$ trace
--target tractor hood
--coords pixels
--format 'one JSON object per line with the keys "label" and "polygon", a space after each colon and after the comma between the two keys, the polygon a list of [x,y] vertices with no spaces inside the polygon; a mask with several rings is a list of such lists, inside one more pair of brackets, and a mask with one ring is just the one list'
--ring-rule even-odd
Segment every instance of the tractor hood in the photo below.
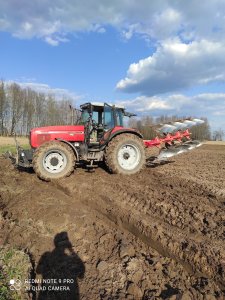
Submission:
{"label": "tractor hood", "polygon": [[51,141],[59,138],[70,142],[83,142],[84,140],[84,126],[82,125],[62,125],[58,126],[50,126],[35,128],[32,129],[30,133],[30,144],[32,148],[36,148],[40,146],[42,144],[48,141]]}

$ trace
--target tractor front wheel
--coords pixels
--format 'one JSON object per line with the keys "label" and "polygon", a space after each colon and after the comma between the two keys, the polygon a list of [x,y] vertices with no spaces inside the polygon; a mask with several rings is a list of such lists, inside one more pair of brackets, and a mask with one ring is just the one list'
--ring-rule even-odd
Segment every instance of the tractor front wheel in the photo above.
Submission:
{"label": "tractor front wheel", "polygon": [[75,156],[73,150],[68,145],[61,142],[55,141],[51,141],[45,143],[38,148],[34,153],[33,162],[33,168],[38,177],[46,181],[49,181],[53,179],[59,179],[68,176],[73,172],[75,164]]}
{"label": "tractor front wheel", "polygon": [[134,134],[129,134],[121,134],[113,138],[109,143],[106,149],[105,154],[105,161],[107,166],[112,173],[119,174],[129,175],[130,174],[134,174],[140,171],[144,166],[146,160],[144,147],[143,140]]}

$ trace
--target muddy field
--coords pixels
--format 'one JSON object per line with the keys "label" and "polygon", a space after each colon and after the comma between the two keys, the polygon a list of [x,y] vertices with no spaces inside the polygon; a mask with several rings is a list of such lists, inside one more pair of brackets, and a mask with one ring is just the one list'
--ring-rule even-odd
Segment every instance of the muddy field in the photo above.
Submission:
{"label": "muddy field", "polygon": [[84,168],[76,169],[73,175],[60,181],[47,183],[37,179],[35,174],[16,170],[7,159],[0,158],[0,175],[1,237],[2,243],[23,249],[29,254],[32,266],[31,278],[36,280],[40,278],[56,278],[59,285],[59,279],[67,279],[66,284],[70,291],[38,291],[38,286],[34,284],[30,299],[136,299],[180,299],[185,300],[194,299],[225,299],[225,213],[225,146],[215,145],[205,145],[200,148],[172,159],[163,165],[147,167],[138,175],[125,177],[110,174],[101,167],[92,172],[87,172]]}

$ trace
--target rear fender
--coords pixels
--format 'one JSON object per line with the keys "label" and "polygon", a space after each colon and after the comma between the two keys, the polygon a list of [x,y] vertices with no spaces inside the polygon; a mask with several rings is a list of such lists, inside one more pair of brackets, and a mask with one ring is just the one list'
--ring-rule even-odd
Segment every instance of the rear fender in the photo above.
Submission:
{"label": "rear fender", "polygon": [[70,146],[73,150],[76,157],[76,160],[79,161],[79,157],[78,152],[75,146],[71,143],[65,140],[58,138],[55,139],[61,142],[65,143]]}
{"label": "rear fender", "polygon": [[126,133],[133,134],[141,138],[142,140],[143,138],[143,137],[141,133],[135,130],[129,129],[121,129],[116,131],[111,134],[110,135],[108,139],[103,142],[105,143],[101,145],[100,149],[103,150],[113,138],[119,135]]}

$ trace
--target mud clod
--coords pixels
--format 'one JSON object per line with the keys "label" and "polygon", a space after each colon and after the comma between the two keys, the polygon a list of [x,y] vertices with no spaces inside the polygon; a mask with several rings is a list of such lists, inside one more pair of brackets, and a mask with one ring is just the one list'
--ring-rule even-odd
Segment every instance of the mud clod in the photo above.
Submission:
{"label": "mud clod", "polygon": [[[40,180],[34,175],[13,169],[10,161],[0,157],[0,206],[1,210],[0,225],[1,244],[26,249],[32,258],[33,278],[44,278],[73,279],[74,283],[67,283],[72,291],[60,291],[61,299],[142,299],[205,300],[224,299],[225,281],[224,213],[225,185],[225,169],[221,167],[225,159],[225,147],[212,147],[204,146],[192,153],[184,154],[176,158],[169,164],[160,165],[155,168],[148,167],[136,175],[126,176],[110,174],[100,168],[89,174],[82,169],[78,169],[69,177],[53,183],[47,183]],[[57,291],[46,294],[37,290],[37,299],[57,299]]]}

